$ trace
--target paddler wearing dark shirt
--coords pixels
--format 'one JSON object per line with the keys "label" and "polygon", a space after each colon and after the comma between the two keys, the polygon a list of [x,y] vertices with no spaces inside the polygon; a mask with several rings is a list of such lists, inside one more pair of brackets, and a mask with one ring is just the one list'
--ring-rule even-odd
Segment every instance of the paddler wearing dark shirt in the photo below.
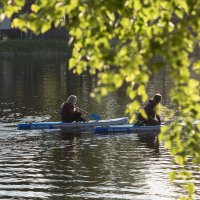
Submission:
{"label": "paddler wearing dark shirt", "polygon": [[70,123],[71,122],[82,122],[80,121],[84,122],[87,120],[82,117],[82,113],[76,108],[77,97],[74,95],[70,95],[67,100],[68,101],[66,101],[62,103],[60,111],[61,117],[62,122]]}
{"label": "paddler wearing dark shirt", "polygon": [[158,106],[160,105],[162,98],[162,96],[158,93],[154,95],[153,99],[148,102],[143,109],[145,111],[147,118],[143,117],[141,113],[138,114],[137,119],[136,125],[145,125],[149,126],[154,125],[160,125],[161,123],[160,117],[158,113]]}

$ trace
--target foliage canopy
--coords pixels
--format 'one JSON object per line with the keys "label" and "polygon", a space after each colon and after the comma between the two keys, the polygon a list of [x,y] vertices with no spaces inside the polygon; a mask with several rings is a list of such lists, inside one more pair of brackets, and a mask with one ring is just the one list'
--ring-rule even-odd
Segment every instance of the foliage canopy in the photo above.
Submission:
{"label": "foliage canopy", "polygon": [[[172,155],[174,155],[174,161],[182,166],[183,171],[179,173],[171,173],[170,178],[174,179],[175,175],[183,177],[190,177],[191,175],[183,172],[189,158],[192,163],[200,163],[200,134],[199,136],[200,125],[196,125],[196,130],[192,124],[194,120],[200,119],[200,88],[199,84],[200,66],[200,61],[192,56],[195,48],[199,48],[200,30],[200,1],[194,0],[142,0],[111,0],[107,1],[101,0],[35,0],[30,8],[30,12],[21,12],[25,2],[24,0],[2,0],[0,4],[0,14],[1,20],[6,16],[13,19],[12,26],[20,29],[24,31],[30,30],[36,33],[43,33],[47,31],[52,27],[64,26],[69,30],[71,37],[70,41],[73,46],[73,54],[70,60],[70,68],[80,74],[86,69],[89,69],[91,74],[98,74],[99,81],[98,86],[92,96],[105,95],[112,91],[117,90],[125,84],[127,88],[127,94],[132,102],[127,107],[127,112],[132,116],[131,121],[133,121],[135,116],[134,114],[140,107],[140,103],[148,99],[146,88],[150,75],[156,72],[167,66],[169,71],[169,77],[172,79],[173,83],[169,96],[173,102],[177,104],[179,111],[177,121],[185,121],[184,131],[182,131],[183,127],[174,122],[170,129],[170,134],[166,134],[167,127],[160,136],[160,139],[165,141],[165,145],[169,148]],[[193,199],[193,185],[188,182],[188,198]],[[63,19],[68,19],[66,24]]]}

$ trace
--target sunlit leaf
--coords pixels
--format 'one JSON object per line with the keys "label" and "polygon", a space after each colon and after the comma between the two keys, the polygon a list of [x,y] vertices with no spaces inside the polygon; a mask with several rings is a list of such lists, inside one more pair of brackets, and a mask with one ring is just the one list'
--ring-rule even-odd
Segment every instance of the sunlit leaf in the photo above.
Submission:
{"label": "sunlit leaf", "polygon": [[41,29],[41,33],[45,33],[47,31],[51,28],[51,24],[47,23],[45,23]]}
{"label": "sunlit leaf", "polygon": [[191,89],[194,88],[199,87],[199,81],[194,79],[190,79],[188,83],[188,84]]}
{"label": "sunlit leaf", "polygon": [[39,11],[40,7],[38,5],[34,4],[32,5],[31,6],[31,10],[36,13]]}
{"label": "sunlit leaf", "polygon": [[126,27],[130,26],[130,20],[127,18],[123,18],[121,21],[121,25],[124,27]]}
{"label": "sunlit leaf", "polygon": [[174,181],[175,177],[175,173],[177,173],[175,171],[171,171],[169,174],[169,178],[171,182]]}
{"label": "sunlit leaf", "polygon": [[120,88],[122,86],[123,82],[123,77],[122,79],[121,75],[117,74],[115,74],[113,78],[114,83],[116,87],[116,88]]}
{"label": "sunlit leaf", "polygon": [[184,158],[181,156],[175,156],[175,160],[177,164],[178,163],[180,165],[184,165]]}

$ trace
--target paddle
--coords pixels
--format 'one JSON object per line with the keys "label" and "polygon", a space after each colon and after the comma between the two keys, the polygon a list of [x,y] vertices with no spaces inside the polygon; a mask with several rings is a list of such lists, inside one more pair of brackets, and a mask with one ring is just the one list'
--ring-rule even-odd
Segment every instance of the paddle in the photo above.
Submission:
{"label": "paddle", "polygon": [[94,114],[90,114],[89,117],[94,120],[98,121],[102,119],[101,118],[99,115],[92,113]]}
{"label": "paddle", "polygon": [[90,119],[97,120],[95,121],[101,120],[101,117],[97,114],[93,114],[95,113],[91,114],[87,112],[88,111],[83,110],[78,107],[75,108],[84,114],[88,115]]}
{"label": "paddle", "polygon": [[[100,116],[97,114],[93,113],[91,114],[86,111],[79,108],[80,107],[75,107],[75,108],[84,114],[88,115],[90,119],[98,121],[102,119],[101,116]],[[63,100],[59,99],[59,101],[64,102]]]}

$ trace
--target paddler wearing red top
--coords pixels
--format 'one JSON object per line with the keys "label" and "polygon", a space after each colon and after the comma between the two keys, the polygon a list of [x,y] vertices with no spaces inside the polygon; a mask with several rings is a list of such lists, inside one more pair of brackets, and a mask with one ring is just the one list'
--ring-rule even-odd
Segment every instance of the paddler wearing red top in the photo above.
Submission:
{"label": "paddler wearing red top", "polygon": [[77,110],[76,106],[77,98],[75,95],[70,95],[66,101],[62,103],[60,110],[61,118],[62,122],[68,123],[76,121],[74,122],[84,122],[87,120],[82,117],[82,113],[81,112]]}

